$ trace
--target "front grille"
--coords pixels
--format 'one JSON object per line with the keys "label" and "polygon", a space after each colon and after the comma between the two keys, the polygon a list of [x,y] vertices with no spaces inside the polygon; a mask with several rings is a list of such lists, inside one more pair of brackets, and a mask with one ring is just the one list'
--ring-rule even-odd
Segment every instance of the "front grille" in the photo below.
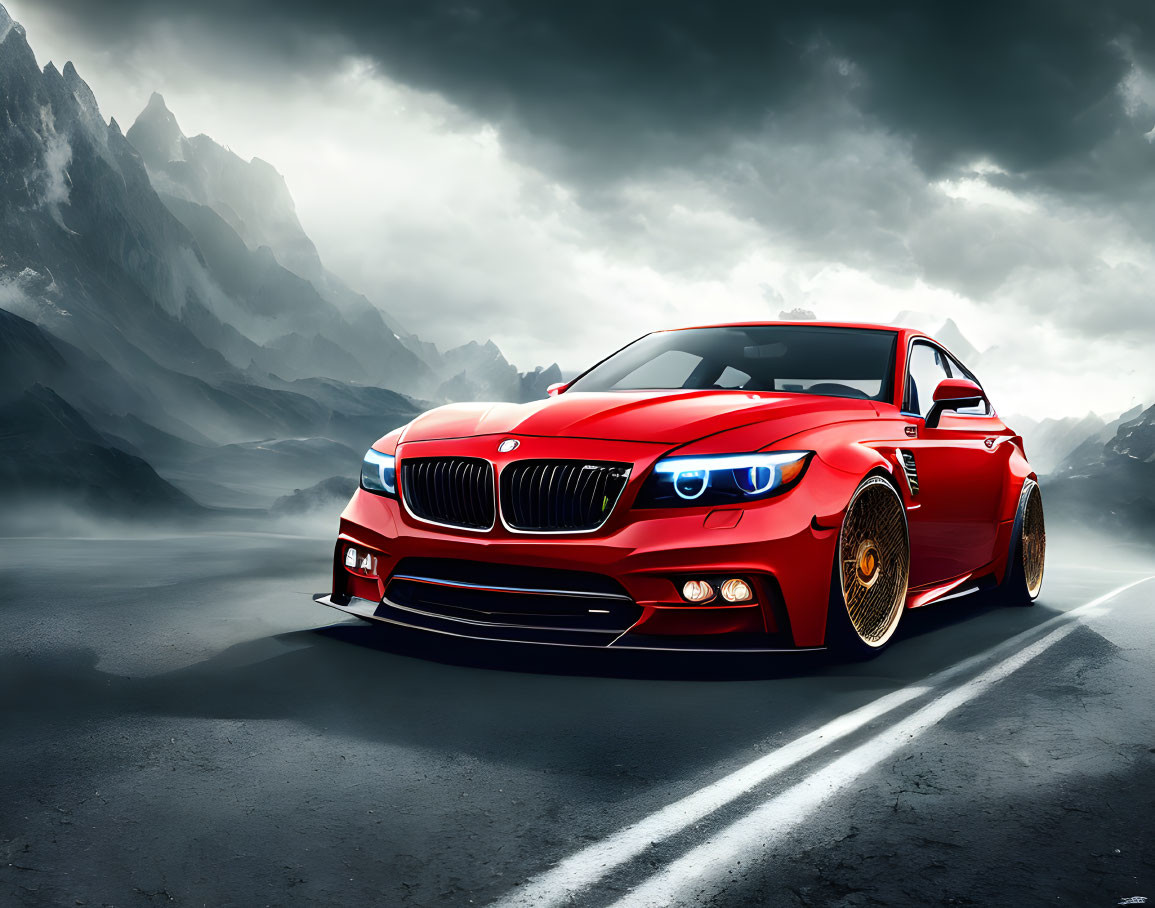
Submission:
{"label": "front grille", "polygon": [[400,492],[409,511],[416,517],[439,524],[476,530],[487,530],[493,526],[495,519],[493,468],[489,461],[477,458],[448,457],[444,458],[402,458],[400,465]]}
{"label": "front grille", "polygon": [[643,612],[622,587],[609,577],[583,572],[503,565],[451,559],[403,558],[390,579],[385,594],[386,602],[401,608],[472,624],[609,635],[605,642],[631,627]]}
{"label": "front grille", "polygon": [[529,532],[579,532],[595,530],[605,523],[624,489],[630,473],[630,465],[613,462],[592,462],[569,460],[528,460],[512,463],[503,468],[500,478],[502,517],[510,529]]}

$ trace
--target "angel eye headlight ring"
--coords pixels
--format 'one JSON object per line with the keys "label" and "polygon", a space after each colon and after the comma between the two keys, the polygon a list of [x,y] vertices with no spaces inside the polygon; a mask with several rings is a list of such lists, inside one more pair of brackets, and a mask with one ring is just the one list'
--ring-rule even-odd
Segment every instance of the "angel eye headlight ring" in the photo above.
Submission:
{"label": "angel eye headlight ring", "polygon": [[686,470],[675,473],[673,481],[674,489],[678,496],[685,500],[689,501],[699,498],[706,490],[709,485],[710,475],[709,470]]}
{"label": "angel eye headlight ring", "polygon": [[799,479],[813,453],[809,451],[773,451],[738,454],[669,457],[658,461],[639,495],[636,507],[712,506],[756,501],[785,490]]}

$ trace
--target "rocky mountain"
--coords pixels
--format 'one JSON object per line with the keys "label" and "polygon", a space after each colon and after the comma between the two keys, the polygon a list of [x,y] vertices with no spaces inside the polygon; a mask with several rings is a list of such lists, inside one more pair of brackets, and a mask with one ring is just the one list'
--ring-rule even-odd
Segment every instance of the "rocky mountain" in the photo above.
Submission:
{"label": "rocky mountain", "polygon": [[[206,136],[186,137],[160,95],[155,93],[126,136],[141,155],[155,189],[166,207],[194,236],[208,264],[228,295],[247,304],[245,314],[232,313],[232,321],[243,320],[242,332],[275,351],[267,357],[271,370],[287,377],[299,377],[300,370],[323,374],[385,384],[426,395],[434,394],[439,364],[426,362],[425,350],[414,341],[416,352],[402,340],[396,320],[351,290],[324,268],[316,249],[297,218],[294,203],[283,177],[269,164],[257,158],[247,162]],[[295,371],[280,364],[283,358],[296,365]]]}
{"label": "rocky mountain", "polygon": [[[324,267],[315,247],[301,225],[285,180],[272,165],[256,157],[248,162],[205,135],[187,138],[161,95],[155,93],[126,135],[140,154],[161,200],[196,239],[210,267],[234,298],[250,302],[246,333],[275,351],[257,364],[285,377],[299,377],[300,364],[324,363],[324,374],[349,380],[384,384],[427,397],[450,399],[523,399],[522,377],[491,342],[470,344],[443,352],[403,328],[397,318],[352,290]],[[279,365],[285,358],[298,366],[296,370]]]}
{"label": "rocky mountain", "polygon": [[982,355],[974,345],[965,337],[955,321],[950,318],[944,320],[939,316],[928,313],[909,310],[904,310],[899,312],[890,323],[895,325],[915,328],[928,334],[942,343],[949,351],[953,353],[968,367],[975,368]]}
{"label": "rocky mountain", "polygon": [[1113,434],[1101,444],[1092,439],[1075,449],[1043,483],[1048,515],[1126,534],[1132,540],[1150,543],[1155,524],[1155,405],[1119,420]]}
{"label": "rocky mountain", "polygon": [[1095,413],[1089,413],[1081,417],[1048,418],[1037,421],[1018,415],[1006,417],[1009,424],[1013,426],[1024,439],[1024,447],[1032,465],[1039,474],[1050,474],[1078,448],[1083,444],[1105,442],[1111,433],[1107,431],[1107,423]]}
{"label": "rocky mountain", "polygon": [[1122,425],[1140,415],[1144,407],[1136,406],[1109,422],[1093,412],[1080,417],[1046,418],[1038,421],[1018,414],[1004,417],[1022,435],[1027,454],[1032,464],[1040,475],[1048,475],[1060,470],[1069,462],[1078,462],[1094,456],[1111,440]]}
{"label": "rocky mountain", "polygon": [[5,509],[41,509],[55,505],[79,506],[113,516],[191,516],[204,511],[193,499],[159,476],[146,461],[111,444],[76,411],[51,390],[37,384],[0,405],[0,481]]}
{"label": "rocky mountain", "polygon": [[203,134],[190,139],[183,134],[175,116],[167,107],[162,96],[156,92],[128,132],[127,138],[142,156],[155,188],[162,197],[175,198],[213,209],[251,249],[267,247],[284,267],[312,283],[318,281],[325,272],[317,250],[299,222],[291,195],[283,178],[272,165],[258,158],[247,162]]}
{"label": "rocky mountain", "polygon": [[[8,480],[0,486],[0,502],[25,498],[26,489],[43,489],[43,475],[35,470],[37,445],[60,451],[59,439],[24,431],[30,399],[35,401],[38,414],[59,409],[55,422],[42,417],[41,424],[84,428],[83,437],[152,466],[166,479],[202,503],[216,507],[262,507],[284,492],[342,469],[354,474],[362,450],[383,432],[412,418],[420,409],[411,400],[394,392],[322,379],[283,382],[272,388],[226,381],[215,384],[156,368],[150,375],[164,385],[161,395],[147,383],[136,382],[24,319],[0,309],[0,407],[4,407],[4,437],[22,439],[21,445],[0,448],[0,470]],[[75,487],[76,500],[91,504],[104,500],[90,496],[82,483]],[[148,511],[148,495],[130,497]],[[208,436],[193,426],[214,423]],[[176,396],[181,396],[181,409],[169,409]]]}
{"label": "rocky mountain", "polygon": [[468,392],[476,387],[483,399],[509,399],[525,401],[547,397],[546,389],[550,384],[561,381],[561,371],[556,363],[547,368],[538,367],[534,372],[520,373],[505,360],[497,346],[491,340],[481,344],[474,342],[446,351],[441,359],[452,376],[438,387],[438,396],[450,400],[468,399]]}
{"label": "rocky mountain", "polygon": [[356,474],[358,454],[377,436],[417,414],[444,384],[458,397],[512,399],[541,391],[542,372],[521,376],[490,343],[447,354],[395,329],[379,309],[329,276],[298,221],[285,183],[269,164],[243,161],[205,137],[186,139],[158,96],[131,131],[141,150],[101,114],[94,95],[72,65],[39,67],[24,30],[0,8],[0,405],[3,409],[4,443],[0,448],[0,499],[9,501],[46,494],[55,475],[71,501],[111,510],[118,501],[141,511],[195,507],[186,492],[216,505],[264,506],[281,494],[339,473]]}

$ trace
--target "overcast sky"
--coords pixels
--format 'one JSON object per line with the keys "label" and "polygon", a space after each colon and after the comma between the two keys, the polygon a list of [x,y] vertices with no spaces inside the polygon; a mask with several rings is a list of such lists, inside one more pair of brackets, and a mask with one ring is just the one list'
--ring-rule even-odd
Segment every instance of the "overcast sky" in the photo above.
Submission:
{"label": "overcast sky", "polygon": [[285,173],[303,223],[328,265],[423,336],[445,345],[491,336],[521,369],[554,361],[574,370],[649,329],[727,319],[768,318],[799,306],[831,319],[890,320],[902,309],[925,313],[927,328],[950,316],[985,354],[975,365],[1001,411],[1051,415],[1155,403],[1155,67],[1155,5],[1140,3],[811,3],[776,13],[768,3],[429,1],[414,4],[289,0],[5,0],[42,62],[72,60],[103,106],[127,130],[154,90],[162,92],[186,134],[206,133],[245,157],[260,156]]}

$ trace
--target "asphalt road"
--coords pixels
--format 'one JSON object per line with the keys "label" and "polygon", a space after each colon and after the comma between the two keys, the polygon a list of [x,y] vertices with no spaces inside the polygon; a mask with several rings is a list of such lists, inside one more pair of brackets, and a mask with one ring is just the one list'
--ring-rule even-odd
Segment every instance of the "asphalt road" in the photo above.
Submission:
{"label": "asphalt road", "polygon": [[1155,558],[1072,542],[1052,549],[1043,597],[1034,608],[1000,608],[987,601],[964,600],[907,614],[894,647],[868,664],[838,665],[821,656],[708,658],[654,654],[542,652],[507,646],[455,644],[369,628],[311,603],[309,594],[327,588],[329,539],[223,533],[202,536],[93,540],[0,539],[0,906],[13,905],[700,905],[1114,905],[1155,891],[1155,579],[1094,604],[1106,593],[1155,575]]}

